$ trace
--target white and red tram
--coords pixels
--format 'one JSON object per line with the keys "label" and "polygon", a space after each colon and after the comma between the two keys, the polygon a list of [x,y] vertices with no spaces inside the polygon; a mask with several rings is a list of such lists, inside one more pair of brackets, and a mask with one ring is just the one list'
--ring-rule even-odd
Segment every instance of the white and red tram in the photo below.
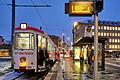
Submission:
{"label": "white and red tram", "polygon": [[[15,71],[26,71],[31,70],[35,72],[38,72],[39,68],[40,67],[38,63],[39,63],[39,58],[38,60],[39,54],[38,56],[39,49],[40,49],[44,50],[42,51],[47,50],[49,55],[49,60],[50,62],[54,62],[56,60],[55,57],[55,52],[57,47],[56,46],[52,41],[48,35],[43,31],[39,29],[32,27],[28,26],[26,23],[22,23],[21,22],[20,27],[16,28],[14,32],[14,40],[15,38],[14,45],[14,52],[13,56],[14,66]],[[46,61],[44,59],[42,68],[44,68],[45,70],[46,66],[45,68]]]}

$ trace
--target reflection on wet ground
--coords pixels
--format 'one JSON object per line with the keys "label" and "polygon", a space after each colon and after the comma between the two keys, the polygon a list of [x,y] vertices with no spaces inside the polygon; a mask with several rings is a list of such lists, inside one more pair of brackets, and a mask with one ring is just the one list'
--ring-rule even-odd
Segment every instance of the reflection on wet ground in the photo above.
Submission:
{"label": "reflection on wet ground", "polygon": [[[73,63],[73,60],[69,58],[64,58],[63,64],[65,67],[64,71],[63,69],[64,80],[91,80],[87,78],[89,77],[86,76],[88,69],[87,64],[83,63],[80,63],[79,59],[78,61],[74,61]],[[64,65],[64,63],[65,63],[65,64]]]}
{"label": "reflection on wet ground", "polygon": [[[64,58],[62,61],[62,70],[63,74],[62,72],[64,79],[65,80],[93,80],[93,71],[94,73],[93,69],[91,70],[90,71],[89,65],[83,62],[83,64],[78,60],[74,60],[74,62],[72,58]],[[106,68],[105,71],[99,70],[98,73],[99,80],[120,80],[120,67],[118,67],[112,66],[110,65],[114,63],[109,63],[109,65],[107,64],[105,68]]]}

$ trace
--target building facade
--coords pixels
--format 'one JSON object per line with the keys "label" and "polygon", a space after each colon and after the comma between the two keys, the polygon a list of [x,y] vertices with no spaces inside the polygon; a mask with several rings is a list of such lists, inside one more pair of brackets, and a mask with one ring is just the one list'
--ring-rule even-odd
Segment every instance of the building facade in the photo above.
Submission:
{"label": "building facade", "polygon": [[[108,52],[120,52],[120,22],[108,21],[99,21],[98,24],[98,37],[107,38],[107,41],[105,43],[105,51]],[[84,22],[77,22],[73,27],[73,43],[76,44],[77,44],[78,41],[84,37],[90,37],[92,36],[93,38],[94,34],[94,22],[91,20],[87,20]],[[91,28],[91,32],[90,33],[87,31],[85,30],[90,30],[86,28],[89,27]],[[88,34],[90,35],[85,35]],[[89,33],[86,33],[87,32]]]}
{"label": "building facade", "polygon": [[49,35],[49,36],[58,48],[60,52],[62,49],[62,38],[61,38],[58,36],[53,35]]}

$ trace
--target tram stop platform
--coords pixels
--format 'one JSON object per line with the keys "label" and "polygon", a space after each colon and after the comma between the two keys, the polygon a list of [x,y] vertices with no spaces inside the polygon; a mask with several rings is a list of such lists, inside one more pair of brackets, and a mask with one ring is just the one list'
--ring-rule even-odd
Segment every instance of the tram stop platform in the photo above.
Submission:
{"label": "tram stop platform", "polygon": [[[62,58],[60,62],[58,61],[56,61],[56,62],[52,68],[50,72],[48,72],[47,76],[43,79],[45,80],[94,80],[92,76],[89,74],[88,69],[88,64],[85,63],[81,64],[80,65],[80,61],[72,61],[74,60],[70,57],[66,57],[68,58]],[[120,74],[113,74],[111,69],[110,67],[110,71],[108,67],[107,66],[105,71],[103,71],[99,70],[98,72],[98,76],[99,80],[120,80],[120,76],[119,76]]]}

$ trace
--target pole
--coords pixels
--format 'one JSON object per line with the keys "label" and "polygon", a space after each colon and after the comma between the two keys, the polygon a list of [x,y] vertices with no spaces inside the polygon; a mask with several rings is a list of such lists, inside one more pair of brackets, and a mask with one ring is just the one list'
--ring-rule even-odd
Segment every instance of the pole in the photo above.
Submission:
{"label": "pole", "polygon": [[95,2],[96,4],[96,0],[94,0],[94,13],[95,11],[94,16],[94,53],[95,57],[94,66],[94,80],[99,80],[98,77],[98,58],[97,60],[98,52],[98,11],[97,13],[95,8],[96,8]]}
{"label": "pole", "polygon": [[11,34],[12,46],[11,52],[12,60],[12,64],[11,64],[13,68],[13,62],[14,64],[13,60],[13,56],[14,44],[14,36],[15,24],[15,0],[12,0],[12,36]]}

